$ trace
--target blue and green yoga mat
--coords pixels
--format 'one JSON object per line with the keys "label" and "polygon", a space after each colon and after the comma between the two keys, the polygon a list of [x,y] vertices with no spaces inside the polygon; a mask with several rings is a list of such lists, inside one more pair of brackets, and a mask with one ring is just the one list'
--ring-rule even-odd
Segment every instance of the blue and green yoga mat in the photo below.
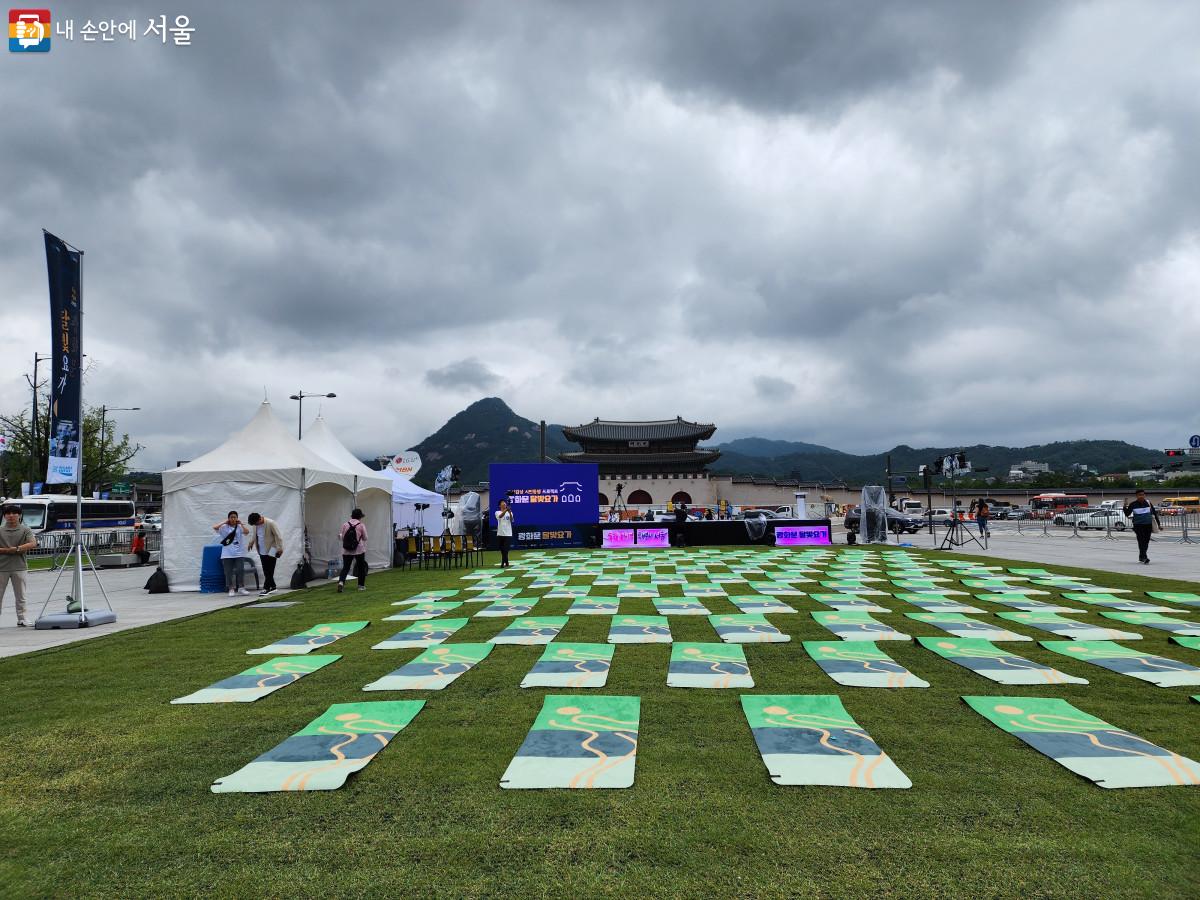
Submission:
{"label": "blue and green yoga mat", "polygon": [[1101,612],[1100,616],[1129,624],[1139,625],[1183,636],[1200,636],[1200,623],[1191,622],[1160,613],[1134,612]]}
{"label": "blue and green yoga mat", "polygon": [[992,641],[1032,641],[1033,639],[997,625],[960,614],[936,613],[926,613],[905,613],[905,617],[931,625],[956,637],[974,637]]}
{"label": "blue and green yoga mat", "polygon": [[911,640],[910,636],[900,632],[891,626],[877,620],[867,613],[858,611],[811,612],[813,619],[845,641]]}
{"label": "blue and green yoga mat", "polygon": [[568,622],[568,616],[527,617],[517,618],[499,634],[489,640],[494,644],[543,645],[551,642]]}
{"label": "blue and green yoga mat", "polygon": [[420,648],[436,646],[444,642],[469,623],[469,619],[465,618],[419,621],[406,628],[372,647],[377,650]]}
{"label": "blue and green yoga mat", "polygon": [[1054,668],[1010,653],[997,647],[989,641],[976,638],[938,638],[922,637],[917,639],[920,645],[942,657],[994,682],[1007,685],[1088,684],[1087,680],[1066,674]]}
{"label": "blue and green yoga mat", "polygon": [[683,597],[698,598],[710,597],[717,598],[722,598],[726,596],[727,592],[725,588],[719,584],[711,583],[689,583],[681,586]]}
{"label": "blue and green yoga mat", "polygon": [[555,642],[547,646],[543,654],[526,675],[521,683],[522,688],[538,687],[581,688],[599,688],[605,686],[616,647],[605,644]]}
{"label": "blue and green yoga mat", "polygon": [[1188,649],[1200,651],[1200,638],[1182,636],[1173,636],[1170,640]]}
{"label": "blue and green yoga mat", "polygon": [[856,610],[866,612],[877,612],[886,613],[890,612],[889,608],[880,605],[876,600],[847,593],[814,593],[810,595],[811,599],[826,607],[838,610]]}
{"label": "blue and green yoga mat", "polygon": [[1200,685],[1200,668],[1189,664],[1126,647],[1107,641],[1042,641],[1042,646],[1059,654],[1086,662],[1163,687]]}
{"label": "blue and green yoga mat", "polygon": [[446,590],[427,590],[411,596],[401,601],[396,601],[391,605],[403,605],[411,603],[416,603],[428,601],[441,601],[446,600],[459,594],[461,590],[455,589],[448,589]]}
{"label": "blue and green yoga mat", "polygon": [[607,640],[610,644],[633,643],[671,643],[672,639],[668,619],[664,616],[617,615],[613,617]]}
{"label": "blue and green yoga mat", "polygon": [[1174,608],[1157,604],[1148,604],[1143,602],[1118,597],[1114,595],[1065,592],[1062,597],[1069,600],[1091,606],[1095,606],[1119,611],[1140,612],[1170,612]]}
{"label": "blue and green yoga mat", "polygon": [[222,680],[188,695],[169,701],[173,704],[252,702],[294,682],[300,678],[340,659],[341,655],[313,655],[301,658],[283,656],[267,660],[234,676]]}
{"label": "blue and green yoga mat", "polygon": [[464,643],[460,644],[446,644],[428,648],[409,663],[375,681],[364,686],[363,691],[418,690],[442,690],[487,657],[494,647],[493,643]]}
{"label": "blue and green yoga mat", "polygon": [[1034,612],[1083,615],[1087,611],[1076,608],[1030,598],[1026,595],[1009,593],[1005,594],[976,594],[979,600],[996,604],[1010,609],[1029,612]]}
{"label": "blue and green yoga mat", "polygon": [[864,596],[887,596],[887,592],[877,589],[866,583],[860,581],[840,580],[824,580],[819,583],[824,587],[833,591]]}
{"label": "blue and green yoga mat", "polygon": [[805,591],[795,587],[791,584],[780,581],[767,580],[747,582],[745,586],[759,594],[770,596],[805,596]]}
{"label": "blue and green yoga mat", "polygon": [[544,699],[541,711],[501,779],[501,787],[511,789],[556,789],[629,788],[634,781],[641,698],[624,696],[550,695]]}
{"label": "blue and green yoga mat", "polygon": [[1084,623],[1049,612],[1039,612],[1019,611],[997,613],[997,617],[1033,627],[1063,637],[1075,640],[1111,640],[1118,641],[1141,640],[1142,634]]}
{"label": "blue and green yoga mat", "polygon": [[761,614],[722,614],[709,616],[709,621],[723,642],[736,644],[745,643],[785,643],[791,640],[790,636],[782,632]]}
{"label": "blue and green yoga mat", "polygon": [[739,595],[729,597],[730,602],[738,608],[740,612],[748,614],[794,614],[798,611],[789,605],[771,597],[755,595]]}
{"label": "blue and green yoga mat", "polygon": [[572,604],[567,610],[567,615],[616,615],[619,610],[619,599],[611,597],[581,597],[575,599]]}
{"label": "blue and green yoga mat", "polygon": [[538,598],[505,598],[496,600],[474,614],[478,618],[501,617],[514,617],[528,615],[538,602]]}
{"label": "blue and green yoga mat", "polygon": [[803,641],[803,647],[825,674],[841,685],[855,687],[900,688],[907,687],[922,688],[929,687],[929,683],[915,676],[906,668],[892,659],[873,642],[853,641]]}
{"label": "blue and green yoga mat", "polygon": [[1169,592],[1147,591],[1146,595],[1154,599],[1166,601],[1173,604],[1177,604],[1187,606],[1200,606],[1200,594],[1188,592]]}
{"label": "blue and green yoga mat", "polygon": [[652,601],[659,614],[666,616],[707,616],[711,612],[698,599],[687,597],[680,598],[674,597],[669,598],[661,597]]}
{"label": "blue and green yoga mat", "polygon": [[591,594],[592,587],[587,586],[560,586],[552,589],[543,596],[547,599],[573,599],[587,597]]}
{"label": "blue and green yoga mat", "polygon": [[1053,698],[963,696],[965,702],[995,725],[1077,774],[1105,788],[1150,787],[1176,785],[1200,785],[1200,764],[1163,748],[1080,710],[1064,700]]}
{"label": "blue and green yoga mat", "polygon": [[247,654],[257,655],[284,654],[306,654],[317,648],[323,647],[346,636],[361,630],[369,625],[369,621],[352,621],[348,622],[322,623],[296,635],[281,639],[264,647],[248,650]]}
{"label": "blue and green yoga mat", "polygon": [[254,792],[333,790],[341,787],[349,776],[365,767],[390,741],[398,732],[404,729],[424,706],[424,700],[334,704],[301,730],[234,773],[218,780],[211,787],[212,792]]}
{"label": "blue and green yoga mat", "polygon": [[911,781],[845,710],[839,698],[834,695],[742,695],[741,703],[760,753],[773,781],[780,785],[826,785],[871,788],[910,788]]}
{"label": "blue and green yoga mat", "polygon": [[420,601],[395,614],[385,617],[382,621],[416,621],[436,618],[461,606],[462,602],[452,601]]}
{"label": "blue and green yoga mat", "polygon": [[894,594],[896,597],[926,612],[935,613],[952,613],[983,614],[984,610],[960,601],[941,595],[926,595],[902,592]]}
{"label": "blue and green yoga mat", "polygon": [[752,688],[754,684],[744,652],[740,646],[717,643],[675,643],[672,648],[667,678],[667,687],[690,688]]}

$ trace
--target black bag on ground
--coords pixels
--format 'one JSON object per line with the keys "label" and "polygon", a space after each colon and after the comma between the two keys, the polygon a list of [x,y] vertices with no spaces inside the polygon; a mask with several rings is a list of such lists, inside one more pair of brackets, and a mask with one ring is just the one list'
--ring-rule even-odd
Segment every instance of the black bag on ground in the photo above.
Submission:
{"label": "black bag on ground", "polygon": [[357,551],[359,543],[357,528],[352,522],[347,522],[347,529],[342,538],[342,546],[344,551],[348,554],[353,554]]}
{"label": "black bag on ground", "polygon": [[145,583],[144,587],[150,594],[169,593],[169,583],[166,575],[162,568],[158,567]]}
{"label": "black bag on ground", "polygon": [[297,565],[290,580],[290,588],[295,589],[303,589],[306,585],[305,576],[305,564],[302,562]]}

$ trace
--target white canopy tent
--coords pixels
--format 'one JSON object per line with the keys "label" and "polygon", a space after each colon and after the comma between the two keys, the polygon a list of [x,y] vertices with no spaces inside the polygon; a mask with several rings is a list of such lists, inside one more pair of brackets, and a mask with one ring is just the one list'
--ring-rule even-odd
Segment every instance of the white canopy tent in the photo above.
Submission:
{"label": "white canopy tent", "polygon": [[[264,402],[249,423],[217,448],[177,468],[163,472],[163,565],[173,590],[198,590],[203,547],[214,540],[213,524],[225,518],[229,509],[237,510],[243,519],[254,510],[277,522],[286,547],[275,577],[284,585],[302,556],[305,528],[313,538],[327,538],[336,545],[337,531],[354,499],[355,477],[301,444],[273,414],[269,402]],[[340,558],[340,544],[335,555],[327,558]]]}
{"label": "white canopy tent", "polygon": [[[385,474],[370,469],[354,456],[335,436],[322,417],[318,416],[305,430],[301,444],[327,461],[333,467],[354,477],[351,502],[344,506],[342,522],[348,520],[350,511],[356,506],[362,509],[365,517],[364,524],[368,534],[367,561],[370,568],[383,568],[392,566],[393,530],[392,481]],[[315,559],[338,559],[343,551],[337,537],[338,529],[316,535],[309,531]],[[313,490],[323,491],[332,489],[320,487]]]}
{"label": "white canopy tent", "polygon": [[[392,513],[395,524],[402,528],[410,528],[415,525],[424,528],[427,533],[433,535],[441,534],[444,530],[445,524],[442,514],[446,501],[442,495],[417,486],[408,478],[390,469],[386,469],[379,475],[385,475],[392,481]],[[428,504],[428,509],[417,510],[417,504]]]}

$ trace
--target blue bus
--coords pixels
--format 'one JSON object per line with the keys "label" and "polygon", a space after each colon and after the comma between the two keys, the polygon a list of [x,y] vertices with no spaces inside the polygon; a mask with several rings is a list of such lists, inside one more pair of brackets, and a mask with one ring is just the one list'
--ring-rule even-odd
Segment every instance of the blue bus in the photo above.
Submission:
{"label": "blue bus", "polygon": [[[21,510],[21,521],[37,535],[47,532],[61,532],[73,530],[75,526],[77,500],[75,496],[61,495],[39,495],[6,500],[5,503],[18,505]],[[132,528],[135,522],[135,510],[132,500],[98,500],[85,498],[82,503],[82,529],[89,530],[124,528]]]}

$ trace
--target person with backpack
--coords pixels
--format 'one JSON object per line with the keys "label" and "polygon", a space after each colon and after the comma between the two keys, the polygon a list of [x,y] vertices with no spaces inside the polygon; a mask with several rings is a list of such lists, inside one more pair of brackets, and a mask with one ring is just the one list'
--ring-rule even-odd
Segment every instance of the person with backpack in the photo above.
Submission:
{"label": "person with backpack", "polygon": [[358,591],[365,591],[367,568],[365,556],[367,545],[367,533],[363,522],[364,512],[356,507],[351,513],[350,520],[341,526],[339,536],[342,544],[343,566],[338,582],[337,593],[343,592],[347,578],[354,566],[354,573],[358,580]]}

